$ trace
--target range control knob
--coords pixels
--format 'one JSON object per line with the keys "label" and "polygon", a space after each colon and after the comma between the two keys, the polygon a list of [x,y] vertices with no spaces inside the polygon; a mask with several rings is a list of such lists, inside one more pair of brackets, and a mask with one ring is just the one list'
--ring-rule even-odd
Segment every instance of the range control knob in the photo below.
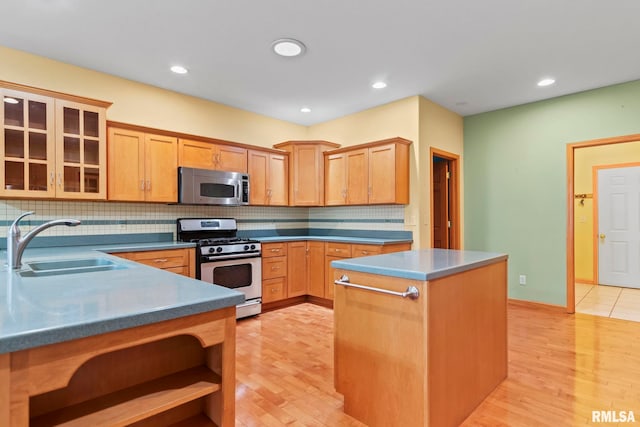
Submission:
{"label": "range control knob", "polygon": [[212,247],[208,249],[209,254],[210,253],[213,253],[215,249]]}
{"label": "range control knob", "polygon": [[220,253],[220,251],[221,253],[223,249],[222,248],[222,247],[217,247],[216,250],[216,252]]}
{"label": "range control knob", "polygon": [[244,248],[245,251],[248,251],[249,249],[249,245],[245,245]]}
{"label": "range control knob", "polygon": [[255,250],[256,247],[255,244],[252,244],[250,247],[251,250]]}

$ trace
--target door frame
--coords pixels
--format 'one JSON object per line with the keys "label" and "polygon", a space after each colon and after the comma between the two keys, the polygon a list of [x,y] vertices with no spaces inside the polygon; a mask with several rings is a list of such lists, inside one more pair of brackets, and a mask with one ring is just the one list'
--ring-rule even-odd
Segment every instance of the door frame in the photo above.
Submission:
{"label": "door frame", "polygon": [[567,144],[567,225],[566,242],[567,246],[566,251],[566,296],[567,294],[566,309],[567,313],[575,313],[575,263],[574,242],[575,238],[574,231],[574,195],[575,191],[574,186],[574,157],[576,149],[597,146],[640,141],[640,134],[629,135],[610,138],[605,138]]}
{"label": "door frame", "polygon": [[640,162],[631,162],[629,163],[612,164],[602,165],[596,165],[592,167],[592,180],[593,202],[592,211],[593,225],[593,276],[595,285],[599,284],[599,217],[598,200],[599,202],[598,181],[598,171],[605,169],[614,169],[630,167],[636,167],[640,166]]}
{"label": "door frame", "polygon": [[433,174],[433,166],[434,157],[442,158],[448,161],[450,165],[450,214],[451,218],[450,239],[451,245],[450,249],[461,249],[460,240],[460,156],[434,147],[430,147],[429,163],[430,177],[429,185],[430,191],[430,247],[433,248],[434,244],[434,236],[432,230],[434,218],[434,209]]}

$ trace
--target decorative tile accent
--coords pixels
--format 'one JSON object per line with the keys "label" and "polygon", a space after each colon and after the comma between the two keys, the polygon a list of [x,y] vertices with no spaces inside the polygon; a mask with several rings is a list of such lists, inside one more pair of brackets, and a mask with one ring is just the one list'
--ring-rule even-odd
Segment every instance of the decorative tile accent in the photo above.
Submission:
{"label": "decorative tile accent", "polygon": [[299,229],[404,231],[404,206],[367,206],[310,208],[298,207],[240,207],[194,206],[140,203],[67,201],[16,200],[0,200],[0,237],[6,237],[7,228],[17,216],[26,211],[36,212],[21,221],[21,229],[25,232],[36,226],[53,219],[70,218],[79,219],[83,223],[76,227],[53,227],[43,232],[41,236],[111,235],[120,234],[158,233],[173,233],[175,238],[176,219],[183,217],[231,217],[237,219],[239,231],[249,231],[276,230],[280,232],[294,232]]}

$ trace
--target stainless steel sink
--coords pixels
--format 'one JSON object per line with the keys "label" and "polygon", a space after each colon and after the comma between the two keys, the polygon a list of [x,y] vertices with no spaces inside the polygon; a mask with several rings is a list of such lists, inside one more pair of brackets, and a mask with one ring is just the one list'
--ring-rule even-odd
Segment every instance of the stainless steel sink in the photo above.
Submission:
{"label": "stainless steel sink", "polygon": [[37,261],[26,263],[29,269],[20,271],[19,274],[24,277],[33,277],[57,275],[65,275],[92,272],[113,270],[124,269],[128,269],[127,265],[103,258],[87,258],[83,259],[73,259],[50,261]]}

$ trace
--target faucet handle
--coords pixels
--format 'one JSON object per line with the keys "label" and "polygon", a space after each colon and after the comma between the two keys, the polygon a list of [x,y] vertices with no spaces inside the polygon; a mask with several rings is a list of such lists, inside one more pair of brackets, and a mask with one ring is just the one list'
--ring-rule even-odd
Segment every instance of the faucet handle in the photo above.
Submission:
{"label": "faucet handle", "polygon": [[34,211],[29,211],[22,214],[14,220],[11,226],[10,226],[8,234],[14,234],[17,232],[19,235],[19,231],[18,224],[21,219],[27,216],[31,215],[35,213]]}

